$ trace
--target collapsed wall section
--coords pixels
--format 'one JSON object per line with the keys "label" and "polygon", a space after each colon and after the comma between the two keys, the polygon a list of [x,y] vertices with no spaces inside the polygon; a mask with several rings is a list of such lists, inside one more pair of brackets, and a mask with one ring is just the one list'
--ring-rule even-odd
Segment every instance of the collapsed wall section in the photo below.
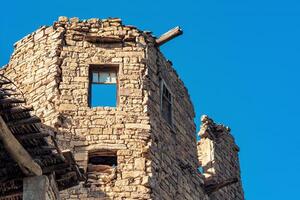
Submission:
{"label": "collapsed wall section", "polygon": [[235,143],[234,139],[230,132],[229,128],[219,124],[214,123],[214,121],[205,115],[201,117],[202,124],[201,129],[198,136],[202,137],[198,143],[198,153],[200,162],[203,169],[203,173],[205,177],[205,182],[204,187],[207,192],[210,196],[210,200],[244,200],[244,196],[242,187],[239,160],[238,156],[239,148]]}

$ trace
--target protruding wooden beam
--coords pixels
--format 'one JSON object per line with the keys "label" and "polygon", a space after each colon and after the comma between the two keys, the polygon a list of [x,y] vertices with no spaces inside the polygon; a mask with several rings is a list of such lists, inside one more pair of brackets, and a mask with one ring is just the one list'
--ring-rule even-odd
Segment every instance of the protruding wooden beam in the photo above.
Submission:
{"label": "protruding wooden beam", "polygon": [[182,34],[183,34],[183,33],[182,29],[178,26],[170,30],[162,35],[157,39],[156,38],[156,42],[157,46],[160,46],[174,38]]}
{"label": "protruding wooden beam", "polygon": [[236,178],[230,178],[226,180],[212,184],[206,185],[204,185],[204,189],[207,194],[209,195],[216,191],[217,191],[223,188],[224,187],[228,186],[237,182],[238,182],[238,178],[234,177]]}
{"label": "protruding wooden beam", "polygon": [[30,176],[34,175],[38,176],[42,175],[42,170],[40,166],[33,160],[29,154],[14,136],[10,130],[1,116],[0,117],[0,139],[1,139],[3,143],[5,148],[10,155],[17,163],[25,175]]}
{"label": "protruding wooden beam", "polygon": [[86,41],[94,43],[118,43],[122,42],[122,38],[121,38],[117,36],[101,36],[93,34],[88,34],[90,35],[86,35],[85,38]]}

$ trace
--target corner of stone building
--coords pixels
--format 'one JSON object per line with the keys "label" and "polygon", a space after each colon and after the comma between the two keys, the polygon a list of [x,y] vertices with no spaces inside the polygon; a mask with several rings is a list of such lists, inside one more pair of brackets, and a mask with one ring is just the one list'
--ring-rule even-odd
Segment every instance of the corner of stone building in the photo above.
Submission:
{"label": "corner of stone building", "polygon": [[199,133],[200,139],[198,143],[198,153],[200,165],[202,168],[204,177],[204,188],[212,200],[230,200],[234,199],[239,200],[244,200],[243,187],[242,189],[240,166],[238,154],[239,148],[235,142],[234,138],[230,132],[230,128],[220,124],[216,124],[212,119],[205,115],[204,114],[201,118],[202,125]]}
{"label": "corner of stone building", "polygon": [[41,118],[45,124],[50,126],[56,123],[57,120],[53,120],[57,113],[53,109],[58,102],[59,94],[59,84],[61,80],[61,64],[63,60],[61,53],[64,42],[64,36],[65,30],[62,28],[56,28],[53,26],[41,26],[40,28],[16,42],[14,45],[14,51],[11,56],[9,62],[0,72],[13,81],[22,92],[28,104],[32,105],[35,109],[34,114]]}
{"label": "corner of stone building", "polygon": [[[152,190],[152,199],[208,199],[202,187],[203,183],[203,178],[197,169],[199,167],[197,154],[196,129],[194,121],[195,114],[193,105],[187,89],[169,60],[163,55],[158,46],[156,46],[154,41],[148,41],[146,49],[146,63],[147,67],[146,86],[149,98],[147,104],[151,128],[151,143],[150,147],[151,167],[152,175],[149,180]],[[161,84],[165,84],[172,95],[172,125],[163,118],[161,108]]]}

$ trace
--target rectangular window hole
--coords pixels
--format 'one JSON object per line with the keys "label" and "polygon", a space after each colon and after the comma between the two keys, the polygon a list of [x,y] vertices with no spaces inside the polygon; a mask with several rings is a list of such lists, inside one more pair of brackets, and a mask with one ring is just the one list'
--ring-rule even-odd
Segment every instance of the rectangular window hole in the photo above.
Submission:
{"label": "rectangular window hole", "polygon": [[172,125],[172,104],[173,102],[172,95],[166,85],[164,81],[162,79],[161,82],[161,113],[164,119],[171,125]]}
{"label": "rectangular window hole", "polygon": [[97,150],[99,151],[95,151],[89,152],[88,156],[87,177],[86,186],[90,186],[93,185],[100,186],[112,181],[116,176],[117,158],[116,152],[115,151],[107,150]]}
{"label": "rectangular window hole", "polygon": [[102,107],[106,106],[111,107],[116,107],[118,102],[118,80],[117,75],[118,71],[118,67],[113,65],[114,66],[100,65],[93,65],[91,66],[90,67],[89,78],[90,82],[89,99],[89,106],[92,107]]}

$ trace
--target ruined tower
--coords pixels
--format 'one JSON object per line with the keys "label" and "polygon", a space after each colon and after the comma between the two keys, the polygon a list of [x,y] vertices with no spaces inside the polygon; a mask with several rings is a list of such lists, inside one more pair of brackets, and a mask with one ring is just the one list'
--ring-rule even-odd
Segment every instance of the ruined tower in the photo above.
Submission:
{"label": "ruined tower", "polygon": [[[240,168],[238,156],[239,148],[235,143],[234,139],[230,132],[230,128],[216,123],[211,119],[204,115],[201,119],[202,125],[200,130],[199,135],[201,139],[198,143],[198,148],[199,160],[201,164],[203,171],[203,175],[205,176],[206,192],[210,194],[210,198],[215,200],[232,199],[243,199],[244,194],[243,193],[240,177]],[[235,182],[235,184],[231,184]]]}
{"label": "ruined tower", "polygon": [[[171,199],[205,200],[212,199],[243,199],[240,181],[239,167],[228,169],[238,171],[214,182],[206,174],[210,169],[218,174],[223,168],[204,168],[204,175],[198,171],[199,163],[198,155],[203,164],[207,160],[201,152],[207,152],[212,150],[202,148],[206,145],[199,143],[197,152],[196,129],[194,122],[194,109],[187,90],[169,61],[160,53],[159,46],[166,40],[152,36],[150,32],[140,30],[132,26],[123,25],[120,19],[112,18],[103,20],[97,19],[81,20],[74,18],[61,17],[51,26],[44,26],[16,43],[14,52],[8,64],[1,72],[15,82],[23,93],[28,103],[34,107],[34,114],[43,120],[44,128],[52,130],[63,149],[69,149],[73,152],[77,162],[85,172],[87,179],[78,186],[61,193],[62,199]],[[106,102],[105,97],[109,95],[115,96],[115,102]],[[230,187],[235,189],[220,194],[219,191]],[[220,152],[229,150],[217,145]],[[232,155],[231,152],[224,152],[224,155]],[[230,160],[225,166],[231,166]],[[237,157],[237,151],[233,156]]]}

